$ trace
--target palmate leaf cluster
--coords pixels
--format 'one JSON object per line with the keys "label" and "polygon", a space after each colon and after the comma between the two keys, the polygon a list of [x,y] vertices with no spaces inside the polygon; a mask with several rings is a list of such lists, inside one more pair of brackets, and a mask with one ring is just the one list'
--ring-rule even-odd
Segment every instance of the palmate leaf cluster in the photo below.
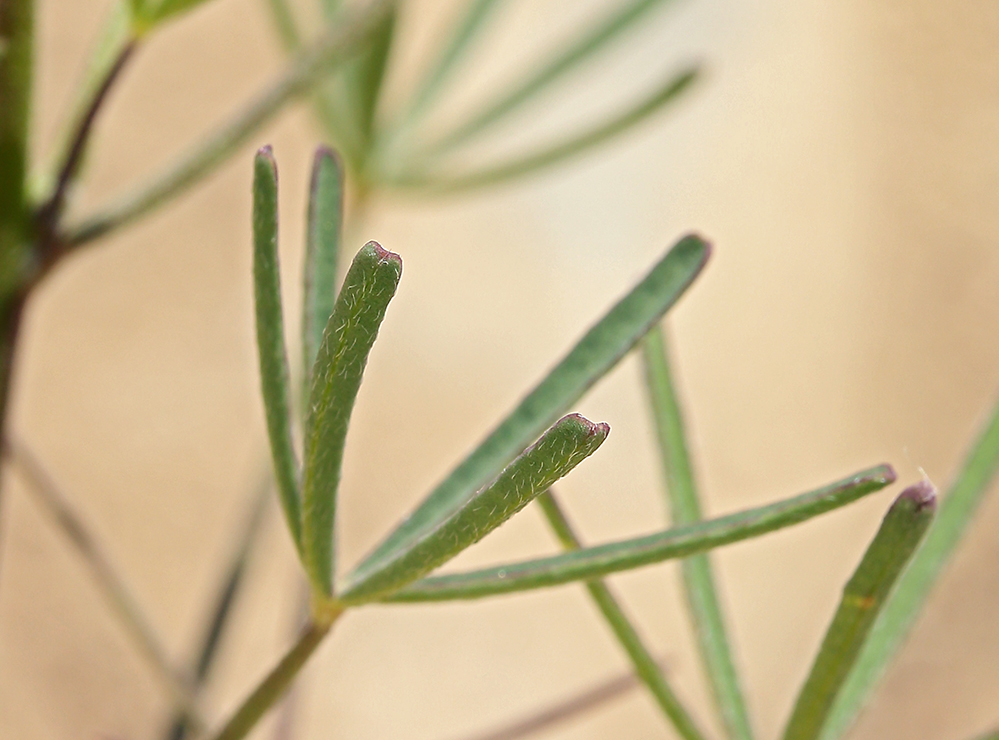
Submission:
{"label": "palmate leaf cluster", "polygon": [[[386,0],[359,3],[319,0],[317,30],[304,34],[298,11],[285,0],[267,0],[279,34],[291,56],[287,68],[242,110],[161,171],[90,214],[72,217],[73,190],[83,178],[86,151],[100,111],[115,81],[152,34],[207,0],[120,0],[112,9],[50,158],[36,163],[28,157],[35,4],[30,0],[5,0],[0,7],[0,411],[2,420],[21,312],[35,286],[64,255],[154,211],[219,167],[290,101],[306,98],[339,155],[324,147],[315,156],[309,200],[302,314],[302,375],[293,379],[289,369],[277,244],[277,166],[268,148],[255,158],[253,195],[254,287],[261,382],[276,490],[311,593],[311,618],[297,643],[214,736],[226,740],[243,737],[281,696],[344,610],[374,602],[399,604],[474,599],[580,581],[633,664],[635,673],[682,738],[705,739],[702,721],[683,705],[603,576],[671,559],[681,559],[683,589],[719,726],[734,740],[754,737],[707,554],[711,549],[795,524],[850,503],[895,481],[891,466],[879,465],[801,495],[704,521],[662,319],[702,271],[711,251],[696,234],[682,238],[567,352],[551,370],[373,551],[346,573],[336,560],[338,492],[352,408],[381,324],[403,273],[401,257],[369,241],[341,271],[346,182],[362,200],[387,189],[437,195],[508,182],[577,156],[629,129],[678,99],[699,74],[695,63],[669,70],[635,102],[534,149],[475,168],[464,165],[463,153],[533,103],[543,101],[668,2],[664,0],[623,0],[574,35],[554,44],[523,77],[490,94],[479,108],[444,129],[428,125],[474,48],[506,4],[501,0],[469,0],[442,39],[436,54],[394,106],[384,99],[399,36],[405,30],[408,3]],[[930,485],[917,483],[898,496],[845,590],[784,729],[784,740],[838,740],[849,729],[905,635],[987,490],[999,464],[999,411],[995,412],[933,520],[936,502]],[[641,353],[651,416],[656,428],[672,528],[624,540],[586,547],[576,534],[552,487],[601,445],[610,428],[572,413],[572,406],[632,349]],[[177,671],[116,570],[24,445],[4,441],[5,453],[13,456],[84,559],[169,693],[178,713],[171,737],[205,732],[196,691],[208,672],[243,574],[249,544],[236,553],[198,660],[190,672]],[[565,553],[467,572],[438,574],[437,569],[536,500]],[[257,528],[263,509],[258,503],[246,538]]]}
{"label": "palmate leaf cluster", "polygon": [[[254,181],[254,269],[261,379],[278,488],[290,532],[311,585],[313,629],[326,629],[344,610],[375,601],[402,603],[472,599],[582,581],[635,665],[636,671],[679,733],[693,740],[706,736],[673,691],[601,576],[671,559],[698,556],[713,548],[792,525],[856,500],[895,481],[894,470],[884,464],[800,496],[713,520],[701,521],[694,498],[676,527],[658,533],[592,547],[581,546],[550,488],[600,446],[610,429],[573,414],[559,417],[643,339],[665,457],[671,457],[671,490],[693,484],[671,388],[657,325],[706,265],[711,247],[698,236],[683,237],[630,292],[608,311],[498,425],[371,553],[342,578],[336,572],[336,503],[350,415],[366,363],[402,273],[401,258],[371,241],[357,253],[339,289],[316,275],[334,276],[341,244],[343,179],[335,154],[322,148],[315,155],[308,212],[303,333],[307,353],[301,465],[293,441],[292,388],[285,349],[277,249],[277,169],[269,147],[257,154]],[[923,482],[899,495],[850,583],[784,733],[787,740],[818,738],[832,705],[892,587],[921,540],[935,509],[935,491]],[[493,530],[537,498],[566,554],[505,564],[470,572],[433,575],[433,571]],[[712,621],[698,621],[698,628],[710,632],[712,650],[725,652],[716,690],[721,719],[733,736],[752,736],[720,613]],[[253,697],[220,734],[234,738],[263,707]],[[688,596],[714,594],[705,560],[688,578]],[[718,609],[716,599],[694,614],[697,619]],[[310,646],[319,643],[306,631]],[[286,679],[276,672],[275,686]]]}

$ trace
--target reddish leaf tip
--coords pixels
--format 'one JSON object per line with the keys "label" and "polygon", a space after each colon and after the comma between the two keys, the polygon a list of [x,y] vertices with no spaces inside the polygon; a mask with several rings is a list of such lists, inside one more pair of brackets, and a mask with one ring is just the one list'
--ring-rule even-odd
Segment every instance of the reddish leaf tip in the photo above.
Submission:
{"label": "reddish leaf tip", "polygon": [[927,480],[923,480],[906,488],[898,497],[899,501],[905,499],[911,501],[916,505],[917,511],[928,509],[935,509],[937,504],[936,490],[933,484]]}
{"label": "reddish leaf tip", "polygon": [[609,434],[610,426],[605,422],[595,423],[578,413],[571,413],[562,418],[557,424],[569,422],[574,422],[581,427],[587,436],[593,436],[597,435],[605,437]]}
{"label": "reddish leaf tip", "polygon": [[400,269],[402,266],[402,261],[401,256],[382,247],[378,242],[370,241],[367,245],[372,248],[375,254],[381,262],[385,262],[389,261],[395,263]]}

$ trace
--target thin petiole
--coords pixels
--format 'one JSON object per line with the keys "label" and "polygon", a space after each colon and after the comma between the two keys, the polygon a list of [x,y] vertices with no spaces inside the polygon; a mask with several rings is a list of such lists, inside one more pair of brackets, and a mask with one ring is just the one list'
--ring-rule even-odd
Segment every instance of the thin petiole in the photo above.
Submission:
{"label": "thin petiole", "polygon": [[278,664],[246,699],[220,730],[212,735],[213,740],[240,740],[246,736],[274,704],[285,695],[292,682],[329,632],[340,613],[329,613],[329,620],[321,623],[311,622],[306,626],[295,643]]}
{"label": "thin petiole", "polygon": [[[752,731],[735,667],[708,554],[700,554],[680,561],[685,597],[698,642],[701,661],[715,700],[716,707],[729,736],[739,740],[752,740]],[[643,339],[642,350],[645,382],[655,425],[666,483],[666,496],[672,523],[676,525],[691,524],[701,520],[702,514],[687,444],[683,418],[670,364],[667,341],[661,326],[657,326]]]}
{"label": "thin petiole", "polygon": [[[604,582],[599,580],[590,580],[585,584],[590,595],[633,664],[636,674],[649,690],[666,716],[673,724],[679,734],[687,740],[703,740],[704,736],[669,685],[652,655],[613,594]],[[579,550],[582,545],[550,490],[538,497],[538,502],[546,518],[565,550],[572,551]]]}

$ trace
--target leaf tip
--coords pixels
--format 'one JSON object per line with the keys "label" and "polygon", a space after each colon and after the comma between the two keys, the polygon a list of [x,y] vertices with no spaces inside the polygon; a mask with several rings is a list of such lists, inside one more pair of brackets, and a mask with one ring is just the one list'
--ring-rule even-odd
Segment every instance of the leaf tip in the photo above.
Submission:
{"label": "leaf tip", "polygon": [[255,156],[255,164],[258,169],[262,166],[266,166],[269,170],[269,173],[275,181],[277,178],[277,166],[271,145],[263,145],[257,152]]}
{"label": "leaf tip", "polygon": [[391,263],[401,274],[402,264],[401,256],[384,248],[377,241],[370,241],[365,245],[365,249],[368,250],[375,256],[379,263]]}
{"label": "leaf tip", "polygon": [[555,424],[558,426],[572,424],[576,425],[585,437],[595,437],[599,438],[601,442],[609,435],[610,430],[610,426],[605,422],[596,423],[589,420],[580,414],[576,413],[572,413],[565,416]]}
{"label": "leaf tip", "polygon": [[934,511],[937,505],[936,487],[928,480],[923,480],[906,488],[896,499],[896,504],[904,501],[913,503],[916,512],[921,512],[925,510]]}

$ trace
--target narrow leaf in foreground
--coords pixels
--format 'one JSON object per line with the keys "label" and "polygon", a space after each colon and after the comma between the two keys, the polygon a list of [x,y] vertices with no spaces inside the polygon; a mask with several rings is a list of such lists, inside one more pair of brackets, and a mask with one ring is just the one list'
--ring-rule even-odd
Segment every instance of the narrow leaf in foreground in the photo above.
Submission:
{"label": "narrow leaf in foreground", "polygon": [[407,549],[400,551],[381,568],[362,581],[352,581],[345,585],[339,599],[344,603],[370,601],[394,591],[426,574],[481,539],[520,510],[595,451],[610,433],[608,424],[596,424],[575,413],[562,418],[500,473],[498,477]]}
{"label": "narrow leaf in foreground", "polygon": [[619,361],[649,329],[679,298],[699,273],[708,259],[710,246],[700,238],[691,234],[678,242],[660,261],[651,272],[602,318],[474,451],[459,464],[385,541],[358,566],[351,579],[355,584],[363,581],[401,550],[409,548],[468,501],[475,492],[495,478],[508,463],[520,453]]}
{"label": "narrow leaf in foreground", "polygon": [[872,628],[871,633],[832,708],[825,728],[821,736],[822,740],[835,740],[843,735],[856,718],[918,616],[938,576],[951,557],[980,503],[992,485],[999,463],[999,407],[997,407],[968,457],[961,472],[940,505],[939,512],[925,539]]}
{"label": "narrow leaf in foreground", "polygon": [[307,219],[306,249],[303,285],[303,319],[302,323],[303,365],[306,390],[311,382],[311,373],[326,325],[333,312],[337,289],[337,274],[343,219],[343,171],[337,156],[331,149],[320,147],[315,153],[311,177]]}
{"label": "narrow leaf in foreground", "polygon": [[369,354],[390,301],[395,294],[402,272],[402,259],[374,242],[370,242],[355,255],[326,327],[313,370],[306,420],[305,443],[305,467],[303,485],[303,545],[306,570],[316,592],[331,596],[334,567],[334,540],[336,496],[340,478],[344,447],[350,417]]}
{"label": "narrow leaf in foreground", "polygon": [[[666,680],[661,669],[611,591],[603,581],[593,579],[585,584],[588,592],[633,664],[636,674],[647,687],[668,719],[672,722],[680,736],[688,740],[703,740],[704,736],[694,722],[690,714],[681,703]],[[547,491],[538,498],[538,503],[550,525],[564,548],[570,551],[579,550],[581,545],[568,520],[551,491]]]}
{"label": "narrow leaf in foreground", "polygon": [[895,500],[857,569],[845,587],[842,598],[813,664],[811,671],[800,692],[784,734],[784,740],[814,740],[821,730],[833,701],[869,633],[871,627],[895,582],[919,544],[931,522],[936,509],[935,490],[929,482],[924,481],[908,488]]}
{"label": "narrow leaf in foreground", "polygon": [[698,67],[692,67],[669,77],[650,94],[629,108],[610,119],[560,142],[516,158],[511,161],[487,167],[481,170],[455,176],[428,174],[403,175],[387,184],[400,187],[417,187],[423,190],[441,192],[463,191],[497,184],[541,170],[583,153],[615,137],[638,124],[676,99],[697,79],[699,72]]}
{"label": "narrow leaf in foreground", "polygon": [[[735,667],[708,554],[701,554],[682,560],[681,565],[685,598],[698,641],[701,660],[712,691],[717,709],[729,736],[738,740],[752,740],[752,731]],[[672,525],[690,524],[701,520],[702,514],[687,443],[682,410],[675,387],[666,338],[662,326],[657,326],[643,339],[642,354],[650,405],[653,413],[666,482],[666,495]]]}
{"label": "narrow leaf in foreground", "polygon": [[585,548],[564,554],[463,573],[424,578],[382,600],[396,602],[439,601],[457,599],[469,599],[540,588],[595,578],[671,559],[685,557],[795,524],[855,501],[894,482],[896,473],[889,465],[881,465],[811,492],[768,505],[642,537]]}
{"label": "narrow leaf in foreground", "polygon": [[278,234],[277,167],[269,147],[264,147],[256,155],[254,164],[253,203],[254,277],[257,343],[259,355],[262,393],[278,491],[285,516],[297,549],[302,552],[301,509],[299,487],[299,468],[293,445],[291,426],[291,398],[288,366],[285,345],[277,242]]}

